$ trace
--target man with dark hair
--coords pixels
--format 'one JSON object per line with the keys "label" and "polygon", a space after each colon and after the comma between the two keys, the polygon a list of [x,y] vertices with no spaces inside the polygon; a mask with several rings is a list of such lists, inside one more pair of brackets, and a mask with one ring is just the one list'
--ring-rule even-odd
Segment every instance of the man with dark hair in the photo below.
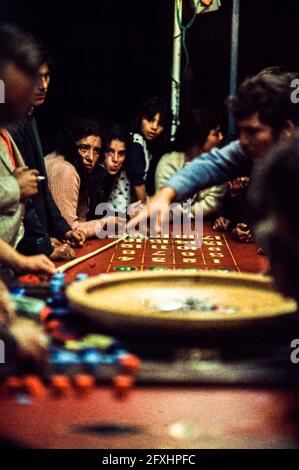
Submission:
{"label": "man with dark hair", "polygon": [[17,119],[30,109],[32,90],[36,80],[38,68],[40,61],[40,52],[34,40],[31,36],[25,34],[13,26],[5,24],[0,24],[0,77],[4,83],[5,87],[5,102],[0,105],[0,128]]}
{"label": "man with dark hair", "polygon": [[37,256],[29,259],[17,253],[10,245],[15,247],[23,236],[24,230],[22,221],[25,210],[25,203],[28,199],[37,194],[38,188],[38,171],[27,169],[17,148],[4,127],[13,120],[20,117],[29,110],[40,62],[40,51],[33,39],[16,28],[5,24],[0,24],[0,77],[5,85],[5,103],[0,103],[0,239],[0,264],[4,263],[17,270],[43,271],[50,274],[54,272],[54,265],[44,256]]}
{"label": "man with dark hair", "polygon": [[145,210],[140,212],[138,216],[131,220],[128,226],[129,230],[133,228],[140,222],[150,215],[158,215],[157,222],[157,230],[160,231],[161,223],[166,215],[167,207],[172,201],[181,200],[209,186],[220,184],[240,176],[248,175],[251,171],[254,162],[263,158],[267,151],[280,141],[291,136],[297,122],[295,106],[290,99],[291,88],[287,76],[273,76],[269,74],[261,76],[256,76],[245,80],[240,86],[235,97],[229,99],[229,105],[237,123],[240,135],[239,139],[220,149],[216,148],[194,160],[168,180],[166,186],[153,196],[146,206]]}
{"label": "man with dark hair", "polygon": [[[3,264],[17,271],[40,271],[50,274],[54,273],[55,268],[53,264],[46,256],[42,255],[27,257],[18,253],[14,248],[23,233],[22,222],[26,200],[37,193],[37,181],[38,171],[25,168],[21,155],[5,128],[13,120],[19,118],[30,109],[31,99],[37,76],[40,59],[39,48],[31,37],[12,26],[0,24],[0,77],[5,85],[5,103],[0,103],[0,266]],[[0,338],[5,342],[7,366],[19,362],[20,358],[30,358],[39,362],[43,360],[46,349],[47,340],[40,328],[30,320],[17,318],[11,303],[5,285],[0,281]]]}
{"label": "man with dark hair", "polygon": [[255,230],[257,241],[269,256],[271,267],[271,272],[275,279],[277,287],[284,295],[293,297],[299,302],[299,224],[298,211],[299,189],[299,134],[297,131],[293,137],[282,143],[269,153],[265,159],[258,165],[253,174],[253,181],[249,193],[249,199],[255,218]]}
{"label": "man with dark hair", "polygon": [[39,191],[29,206],[24,218],[25,235],[18,245],[18,250],[25,254],[29,254],[44,253],[53,260],[66,259],[71,259],[75,257],[75,253],[72,249],[69,244],[61,242],[67,239],[71,244],[82,246],[85,240],[85,233],[81,230],[72,230],[69,225],[62,216],[53,199],[49,190],[46,175],[43,150],[36,121],[34,112],[35,108],[40,106],[44,103],[47,93],[50,81],[49,57],[46,51],[42,51],[41,64],[39,67],[38,77],[31,103],[31,109],[29,114],[24,118],[8,129],[17,145],[26,164],[29,168],[38,170],[40,175],[44,176],[45,180],[39,183]]}

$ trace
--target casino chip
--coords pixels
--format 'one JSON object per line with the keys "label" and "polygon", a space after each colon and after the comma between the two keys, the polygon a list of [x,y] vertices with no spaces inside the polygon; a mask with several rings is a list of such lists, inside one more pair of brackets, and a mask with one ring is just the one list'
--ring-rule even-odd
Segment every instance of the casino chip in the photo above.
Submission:
{"label": "casino chip", "polygon": [[127,271],[136,271],[137,269],[137,267],[133,266],[116,266],[114,269],[114,271],[122,272]]}

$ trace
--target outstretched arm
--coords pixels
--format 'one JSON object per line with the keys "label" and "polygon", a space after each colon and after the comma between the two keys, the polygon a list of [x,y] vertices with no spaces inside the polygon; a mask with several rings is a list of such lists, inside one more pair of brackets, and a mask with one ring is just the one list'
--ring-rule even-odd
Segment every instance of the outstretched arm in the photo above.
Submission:
{"label": "outstretched arm", "polygon": [[29,256],[25,256],[18,252],[12,247],[4,241],[5,240],[0,239],[0,264],[3,264],[18,272],[39,272],[49,274],[54,274],[55,270],[55,265],[44,255]]}
{"label": "outstretched arm", "polygon": [[167,181],[166,186],[172,187],[176,194],[175,198],[178,201],[190,196],[197,192],[212,186],[224,183],[250,171],[252,165],[251,161],[241,148],[239,141],[235,141],[220,149],[215,148],[208,152],[202,154],[193,160],[190,164],[185,166]]}
{"label": "outstretched arm", "polygon": [[144,210],[131,220],[128,225],[128,231],[135,231],[138,225],[142,224],[151,217],[155,217],[155,227],[157,232],[160,232],[163,221],[167,219],[168,207],[173,201],[179,201],[207,187],[223,183],[232,179],[241,174],[245,174],[250,170],[252,165],[250,159],[243,151],[238,140],[220,149],[214,149],[210,152],[201,154],[199,158],[194,159],[191,163],[180,170],[172,177],[167,181],[166,186],[156,193],[147,203]]}

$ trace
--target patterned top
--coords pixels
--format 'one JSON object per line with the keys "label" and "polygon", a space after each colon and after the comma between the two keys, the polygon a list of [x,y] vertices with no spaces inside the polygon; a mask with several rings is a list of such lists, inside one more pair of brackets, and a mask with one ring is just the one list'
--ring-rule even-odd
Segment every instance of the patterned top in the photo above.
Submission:
{"label": "patterned top", "polygon": [[125,214],[130,204],[134,201],[134,197],[132,193],[132,186],[145,184],[147,177],[152,157],[148,151],[146,142],[144,138],[141,134],[135,133],[133,135],[133,141],[130,153],[125,164],[125,168],[116,180],[114,184],[108,201],[112,204],[115,210],[121,214]]}

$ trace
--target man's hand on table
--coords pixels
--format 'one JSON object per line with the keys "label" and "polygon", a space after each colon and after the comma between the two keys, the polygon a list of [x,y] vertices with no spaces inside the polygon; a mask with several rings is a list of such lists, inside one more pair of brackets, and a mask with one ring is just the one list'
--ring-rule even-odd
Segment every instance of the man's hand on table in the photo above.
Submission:
{"label": "man's hand on table", "polygon": [[227,231],[231,222],[230,220],[224,217],[220,216],[214,222],[212,227],[214,231]]}
{"label": "man's hand on table", "polygon": [[160,234],[163,229],[163,224],[169,220],[169,206],[175,198],[175,191],[170,187],[165,187],[149,199],[145,205],[144,209],[140,211],[137,215],[130,220],[127,225],[127,232],[132,235],[140,233],[145,236],[148,234],[148,221],[151,220],[150,228],[157,234]]}
{"label": "man's hand on table", "polygon": [[75,252],[68,243],[63,243],[58,240],[55,238],[51,238],[51,242],[54,249],[50,256],[49,256],[52,261],[65,260],[70,260],[75,258],[76,257],[76,253]]}
{"label": "man's hand on table", "polygon": [[233,228],[232,233],[235,239],[240,242],[249,243],[254,241],[251,230],[248,228],[247,224],[243,223],[238,223],[234,229]]}
{"label": "man's hand on table", "polygon": [[53,275],[55,272],[55,266],[52,262],[48,257],[44,255],[26,256],[19,254],[18,259],[14,261],[13,265],[10,266],[18,272],[31,273],[40,273],[49,275]]}
{"label": "man's hand on table", "polygon": [[75,246],[79,247],[83,246],[86,240],[86,238],[85,234],[82,230],[78,229],[73,229],[75,230],[69,230],[65,235],[65,241],[71,245],[71,246]]}

